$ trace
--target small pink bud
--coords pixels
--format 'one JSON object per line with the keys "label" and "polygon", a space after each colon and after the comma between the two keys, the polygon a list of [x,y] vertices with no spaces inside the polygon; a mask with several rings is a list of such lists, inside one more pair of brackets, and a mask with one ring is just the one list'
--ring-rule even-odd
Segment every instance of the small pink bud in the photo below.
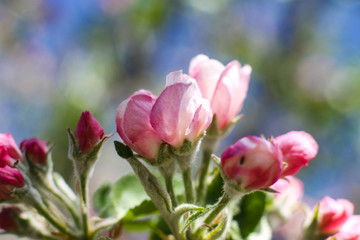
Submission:
{"label": "small pink bud", "polygon": [[155,160],[157,157],[160,146],[163,142],[150,124],[150,112],[156,100],[156,98],[150,91],[140,90],[133,94],[119,105],[116,116],[116,121],[117,131],[124,142],[127,145],[145,158]]}
{"label": "small pink bud", "polygon": [[98,142],[104,137],[104,131],[97,120],[95,119],[89,111],[84,111],[81,115],[81,116],[77,125],[74,131],[74,135],[80,149],[82,153],[86,154],[87,153],[92,149],[93,149]]}
{"label": "small pink bud", "polygon": [[[22,159],[22,155],[11,134],[12,133],[1,134],[0,132],[0,148],[1,146],[3,147],[7,150],[7,154],[13,159],[17,161],[11,161],[10,160],[11,166],[14,162],[19,161]],[[1,158],[1,154],[3,154],[2,156],[6,155],[4,151],[5,150],[0,150],[4,152],[2,153],[0,153],[0,158]],[[1,160],[0,161],[1,163]]]}
{"label": "small pink bud", "polygon": [[16,216],[20,215],[21,211],[18,207],[12,206],[8,207],[3,207],[0,213],[0,228],[6,231],[15,231],[20,227],[18,224],[17,220],[18,218]]}
{"label": "small pink bud", "polygon": [[309,161],[314,158],[317,154],[318,150],[318,144],[311,135],[305,132],[301,131],[292,131],[280,136],[279,136],[274,139],[274,142],[278,145],[282,152],[284,157],[283,159],[287,165],[284,170],[282,176],[295,175],[303,166],[307,166]]}
{"label": "small pink bud", "polygon": [[17,160],[11,157],[8,153],[8,151],[6,147],[2,146],[0,146],[0,167],[4,167],[6,165],[13,166],[16,162]]}
{"label": "small pink bud", "polygon": [[36,138],[31,138],[29,139],[24,139],[20,144],[20,148],[26,155],[29,161],[40,165],[44,165],[46,164],[47,156],[48,149],[45,141],[43,140],[39,140]]}
{"label": "small pink bud", "polygon": [[341,199],[335,200],[327,196],[319,202],[318,225],[318,231],[323,234],[331,235],[337,233],[353,213],[354,211],[354,207],[352,203],[345,199]]}
{"label": "small pink bud", "polygon": [[189,75],[196,80],[202,94],[202,96],[210,102],[213,113],[217,118],[217,128],[221,131],[227,128],[233,119],[241,109],[247,94],[251,71],[251,68],[248,64],[242,67],[238,61],[232,61],[226,66],[214,59],[210,59],[205,55],[198,55],[191,60],[189,70]]}
{"label": "small pink bud", "polygon": [[20,188],[25,186],[25,183],[23,175],[15,168],[10,167],[7,165],[1,168],[0,169],[0,201],[13,199],[12,198],[11,194],[15,188]]}
{"label": "small pink bud", "polygon": [[166,87],[155,102],[150,115],[150,123],[162,140],[175,147],[180,147],[186,139],[191,142],[195,141],[203,134],[210,124],[212,120],[212,113],[209,102],[203,98],[195,80],[184,74],[180,71],[170,73],[167,77],[167,83]]}
{"label": "small pink bud", "polygon": [[276,145],[262,138],[254,136],[248,136],[239,140],[224,151],[221,156],[221,164],[224,171],[228,178],[234,181],[243,188],[248,189],[260,189],[269,187],[278,180],[282,172],[283,165],[281,152]]}

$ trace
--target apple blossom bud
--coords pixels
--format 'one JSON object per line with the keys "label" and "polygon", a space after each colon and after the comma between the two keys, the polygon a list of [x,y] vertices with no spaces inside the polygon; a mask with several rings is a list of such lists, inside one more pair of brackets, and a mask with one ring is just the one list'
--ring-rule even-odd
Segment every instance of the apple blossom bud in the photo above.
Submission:
{"label": "apple blossom bud", "polygon": [[150,123],[162,140],[179,149],[184,142],[186,140],[192,143],[202,136],[212,121],[212,113],[209,101],[203,98],[195,80],[184,74],[181,71],[170,73],[167,77],[167,83],[166,87],[155,102],[150,115]]}
{"label": "apple blossom bud", "polygon": [[11,157],[8,153],[8,151],[6,147],[2,146],[0,146],[0,167],[4,167],[6,165],[13,166],[16,162],[17,160]]}
{"label": "apple blossom bud", "polygon": [[84,155],[94,148],[97,143],[98,143],[103,139],[104,135],[104,131],[97,120],[95,119],[89,111],[84,111],[81,115],[81,116],[77,125],[74,131],[74,136],[79,148]]}
{"label": "apple blossom bud", "polygon": [[193,58],[190,63],[189,71],[189,75],[196,80],[202,94],[202,96],[210,102],[213,113],[216,117],[217,121],[216,121],[218,130],[223,131],[227,129],[235,117],[241,109],[247,93],[251,72],[251,68],[248,64],[242,67],[238,61],[233,61],[225,66],[216,60],[210,59],[205,55],[201,54]]}
{"label": "apple blossom bud", "polygon": [[0,132],[0,166],[4,165],[4,163],[5,163],[11,166],[17,161],[19,161],[22,159],[22,155],[11,134],[12,133],[1,134]]}
{"label": "apple blossom bud", "polygon": [[339,199],[335,200],[327,196],[319,202],[319,207],[317,228],[320,233],[330,235],[337,233],[342,228],[345,223],[354,212],[354,207],[352,203],[345,199]]}
{"label": "apple blossom bud", "polygon": [[120,104],[117,110],[116,121],[117,131],[125,144],[138,153],[149,160],[153,160],[157,159],[160,147],[163,142],[150,124],[150,112],[156,100],[156,98],[150,91],[141,90],[136,92]]}
{"label": "apple blossom bud", "polygon": [[287,164],[282,175],[283,176],[293,175],[297,173],[303,166],[307,166],[309,161],[314,158],[317,154],[318,150],[318,144],[311,135],[305,132],[301,131],[292,131],[280,136],[279,136],[274,139],[274,142],[278,145],[282,152],[284,157],[283,160]]}
{"label": "apple blossom bud", "polygon": [[15,168],[10,167],[7,165],[1,168],[0,169],[0,202],[6,200],[10,200],[13,198],[12,195],[13,190],[17,188],[21,188],[25,186],[25,183],[23,175]]}
{"label": "apple blossom bud", "polygon": [[31,138],[29,139],[24,139],[20,144],[20,149],[24,152],[25,152],[27,158],[30,162],[35,163],[41,165],[46,165],[47,156],[48,148],[46,142],[43,140],[39,140],[36,138]]}
{"label": "apple blossom bud", "polygon": [[276,145],[262,138],[254,136],[248,136],[239,140],[224,151],[221,156],[221,165],[226,176],[232,181],[239,185],[244,189],[261,189],[269,187],[277,181],[281,175],[283,167],[282,156],[281,152]]}
{"label": "apple blossom bud", "polygon": [[18,207],[14,206],[9,206],[11,207],[3,207],[0,213],[0,229],[2,229],[8,232],[14,232],[20,227],[18,223],[18,219],[21,212],[21,211]]}

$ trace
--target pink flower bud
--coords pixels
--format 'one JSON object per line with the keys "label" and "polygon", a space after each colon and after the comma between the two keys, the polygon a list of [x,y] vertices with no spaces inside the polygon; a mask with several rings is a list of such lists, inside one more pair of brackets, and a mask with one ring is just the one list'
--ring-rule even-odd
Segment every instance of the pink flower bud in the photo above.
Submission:
{"label": "pink flower bud", "polygon": [[159,147],[163,142],[150,124],[150,112],[156,100],[156,98],[150,91],[140,90],[132,95],[120,104],[117,110],[116,121],[117,131],[125,144],[144,157],[148,159],[156,159],[158,154]]}
{"label": "pink flower bud", "polygon": [[335,200],[327,196],[319,202],[318,225],[318,231],[323,234],[327,234],[329,235],[337,233],[353,213],[354,211],[354,207],[352,203],[345,199],[341,199]]}
{"label": "pink flower bud", "polygon": [[20,149],[25,152],[26,155],[29,161],[40,165],[44,165],[46,164],[47,156],[48,149],[45,141],[43,140],[39,140],[36,138],[32,138],[28,139],[24,139],[20,144]]}
{"label": "pink flower bud", "polygon": [[[19,161],[22,159],[22,155],[11,134],[12,133],[2,134],[0,132],[0,148],[2,145],[3,149],[1,150],[0,151],[0,163],[6,161],[8,165],[13,165],[14,162]],[[14,160],[9,160],[8,156],[12,158]],[[7,160],[5,160],[1,158],[5,158]],[[6,151],[4,149],[5,147]]]}
{"label": "pink flower bud", "polygon": [[238,61],[233,61],[225,66],[216,60],[210,59],[204,55],[198,55],[191,60],[189,70],[189,75],[196,80],[202,94],[202,96],[210,101],[213,113],[217,118],[217,126],[220,131],[225,130],[241,109],[247,94],[251,71],[251,68],[248,64],[242,67]]}
{"label": "pink flower bud", "polygon": [[0,213],[0,228],[6,231],[14,231],[19,227],[17,220],[18,219],[16,216],[20,215],[21,211],[18,207],[12,206],[8,207],[3,207]]}
{"label": "pink flower bud", "polygon": [[277,181],[282,173],[283,165],[281,152],[276,145],[262,138],[254,136],[248,136],[239,140],[224,151],[221,156],[221,164],[224,171],[228,178],[234,181],[243,188],[248,189],[260,189],[269,187]]}
{"label": "pink flower bud", "polygon": [[185,140],[192,142],[196,141],[203,134],[210,124],[212,120],[212,113],[209,102],[203,98],[195,80],[184,74],[180,71],[170,73],[167,77],[167,83],[166,87],[162,92],[156,101],[151,111],[150,120],[152,126],[163,141],[164,141],[175,147],[180,147]]}
{"label": "pink flower bud", "polygon": [[284,161],[287,165],[284,170],[282,176],[295,175],[303,166],[307,166],[309,161],[314,158],[317,154],[318,150],[318,144],[311,135],[305,132],[301,131],[292,131],[277,137],[273,140],[280,148],[282,152],[284,157]]}
{"label": "pink flower bud", "polygon": [[0,146],[0,167],[4,167],[6,165],[13,166],[16,162],[17,160],[11,157],[8,153],[8,151],[6,147],[2,146]]}
{"label": "pink flower bud", "polygon": [[0,169],[0,201],[13,199],[12,198],[11,194],[15,188],[20,188],[25,186],[25,183],[23,175],[15,168],[10,167],[7,165],[1,168]]}
{"label": "pink flower bud", "polygon": [[98,142],[104,137],[104,131],[97,120],[95,119],[89,111],[84,111],[81,115],[81,116],[77,125],[74,131],[74,135],[80,149],[82,153],[86,154],[87,153],[92,149],[93,149]]}

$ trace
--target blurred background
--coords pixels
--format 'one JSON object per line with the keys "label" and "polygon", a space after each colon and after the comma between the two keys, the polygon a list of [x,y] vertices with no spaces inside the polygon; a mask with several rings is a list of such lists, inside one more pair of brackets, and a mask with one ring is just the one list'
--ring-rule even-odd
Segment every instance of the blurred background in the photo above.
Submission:
{"label": "blurred background", "polygon": [[[219,147],[218,153],[241,137],[247,135],[277,136],[292,130],[304,130],[312,134],[320,146],[319,155],[297,175],[304,181],[306,197],[314,202],[329,194],[334,198],[347,198],[356,204],[356,213],[360,212],[360,121],[360,1],[355,0],[203,0],[58,0],[0,0],[0,133],[11,132],[18,144],[22,139],[36,136],[56,144],[53,153],[56,169],[72,181],[72,165],[67,158],[67,140],[66,128],[74,129],[82,111],[90,110],[109,134],[116,131],[114,120],[116,109],[119,103],[140,88],[151,90],[155,94],[159,94],[165,83],[165,77],[169,72],[182,69],[187,73],[189,60],[201,52],[226,64],[233,59],[252,65],[253,69],[248,95],[242,112],[246,115]],[[93,190],[106,180],[115,181],[122,173],[132,171],[114,152],[112,141],[108,141],[91,184]]]}

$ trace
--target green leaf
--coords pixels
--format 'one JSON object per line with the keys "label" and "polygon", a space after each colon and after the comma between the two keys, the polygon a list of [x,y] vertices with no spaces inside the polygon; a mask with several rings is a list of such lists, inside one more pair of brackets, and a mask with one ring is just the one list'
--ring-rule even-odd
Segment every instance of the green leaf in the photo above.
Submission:
{"label": "green leaf", "polygon": [[224,182],[222,178],[220,173],[217,171],[215,176],[209,186],[206,194],[206,203],[211,205],[215,204],[218,200],[223,194],[223,188]]}
{"label": "green leaf", "polygon": [[133,153],[131,149],[126,145],[118,141],[114,141],[115,148],[119,156],[125,159],[127,159],[131,157],[133,157]]}
{"label": "green leaf", "polygon": [[260,221],[264,213],[266,202],[266,193],[259,191],[257,191],[244,196],[241,200],[240,205],[240,213],[234,216],[234,220],[238,223],[240,230],[242,238],[247,238],[250,233],[254,232]]}
{"label": "green leaf", "polygon": [[133,174],[127,174],[122,177],[112,185],[108,183],[100,187],[95,193],[93,197],[94,207],[101,217],[110,217],[110,216],[118,218],[119,220],[130,221],[134,219],[142,216],[151,214],[157,211],[156,207],[153,204],[144,190],[140,182],[137,177]]}
{"label": "green leaf", "polygon": [[112,215],[114,209],[112,208],[112,204],[110,196],[111,189],[112,187],[110,183],[104,183],[101,187],[97,189],[93,196],[93,206],[94,208],[98,213],[100,217],[106,217]]}
{"label": "green leaf", "polygon": [[112,238],[108,237],[102,237],[98,240],[114,240]]}

